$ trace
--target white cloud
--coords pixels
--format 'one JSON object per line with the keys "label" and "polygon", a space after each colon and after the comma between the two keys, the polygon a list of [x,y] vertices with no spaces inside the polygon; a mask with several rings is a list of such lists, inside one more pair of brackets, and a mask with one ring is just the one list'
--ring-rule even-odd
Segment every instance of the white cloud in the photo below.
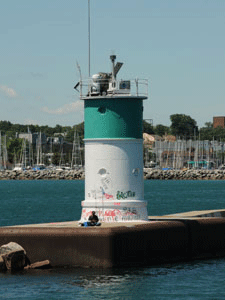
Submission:
{"label": "white cloud", "polygon": [[14,89],[8,87],[3,85],[0,85],[0,91],[1,91],[6,95],[9,97],[12,97],[13,98],[17,96],[17,94]]}
{"label": "white cloud", "polygon": [[46,113],[54,115],[61,115],[68,114],[74,112],[81,111],[83,107],[83,103],[80,101],[78,102],[73,102],[65,105],[59,108],[55,109],[50,109],[47,107],[43,107],[41,110]]}

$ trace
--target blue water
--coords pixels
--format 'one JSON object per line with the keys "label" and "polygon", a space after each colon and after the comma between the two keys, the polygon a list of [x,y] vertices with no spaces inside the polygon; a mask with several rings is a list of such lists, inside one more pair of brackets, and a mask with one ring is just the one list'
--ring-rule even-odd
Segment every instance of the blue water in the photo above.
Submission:
{"label": "blue water", "polygon": [[[106,299],[217,299],[225,299],[225,259],[215,259],[213,260],[196,261],[189,263],[170,264],[154,267],[143,268],[103,269],[61,269],[24,271],[15,274],[5,273],[0,275],[0,299]],[[84,181],[0,181],[0,195],[1,211],[0,226],[8,225],[78,220],[81,212],[80,202],[84,197]],[[145,199],[148,199],[148,207],[149,215],[160,215],[194,210],[217,209],[225,208],[225,181],[145,181]]]}

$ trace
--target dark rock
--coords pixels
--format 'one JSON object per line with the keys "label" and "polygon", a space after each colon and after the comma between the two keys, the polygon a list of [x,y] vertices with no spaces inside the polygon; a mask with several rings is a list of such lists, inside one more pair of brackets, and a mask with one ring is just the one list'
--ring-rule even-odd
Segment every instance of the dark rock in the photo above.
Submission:
{"label": "dark rock", "polygon": [[0,271],[6,271],[7,270],[6,265],[4,260],[0,255]]}
{"label": "dark rock", "polygon": [[0,248],[0,257],[2,261],[3,259],[2,265],[4,270],[4,266],[3,265],[5,264],[6,269],[11,270],[21,270],[27,265],[28,261],[25,250],[19,244],[12,242],[8,243],[10,244],[2,245]]}
{"label": "dark rock", "polygon": [[7,254],[3,255],[2,256],[2,257],[5,263],[7,269],[10,270],[23,270],[27,263],[26,256],[27,255],[23,252],[25,251],[13,251]]}

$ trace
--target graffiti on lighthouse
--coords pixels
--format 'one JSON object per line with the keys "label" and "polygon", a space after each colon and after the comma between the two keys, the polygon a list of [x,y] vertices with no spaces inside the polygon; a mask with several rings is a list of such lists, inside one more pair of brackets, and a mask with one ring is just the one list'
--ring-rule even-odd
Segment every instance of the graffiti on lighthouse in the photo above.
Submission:
{"label": "graffiti on lighthouse", "polygon": [[[83,208],[82,213],[84,220],[88,220],[88,218],[93,210],[97,213],[100,220],[102,221],[109,222],[120,221],[124,221],[139,220],[144,212],[138,212],[136,208],[134,207],[124,207],[120,209],[103,209],[99,210],[93,207],[94,208],[88,209]],[[114,203],[114,206],[120,204],[118,203]]]}

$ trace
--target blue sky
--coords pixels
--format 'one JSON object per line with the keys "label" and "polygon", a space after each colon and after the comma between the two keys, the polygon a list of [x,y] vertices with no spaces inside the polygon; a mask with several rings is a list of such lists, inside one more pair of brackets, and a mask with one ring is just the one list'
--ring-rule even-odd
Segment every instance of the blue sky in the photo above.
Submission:
{"label": "blue sky", "polygon": [[[189,115],[197,121],[198,126],[202,127],[205,122],[212,122],[213,116],[225,116],[225,0],[91,0],[91,74],[110,71],[109,55],[114,53],[124,64],[119,74],[123,79],[142,78],[149,78],[149,99],[144,102],[144,119],[153,119],[154,125],[159,124],[170,125],[170,114],[183,113]],[[70,126],[83,122],[83,102],[79,100],[79,95],[73,88],[79,78],[76,61],[80,64],[83,77],[88,77],[88,0],[1,0],[0,13],[0,120],[6,120],[13,123],[46,125],[53,126],[57,124]]]}

